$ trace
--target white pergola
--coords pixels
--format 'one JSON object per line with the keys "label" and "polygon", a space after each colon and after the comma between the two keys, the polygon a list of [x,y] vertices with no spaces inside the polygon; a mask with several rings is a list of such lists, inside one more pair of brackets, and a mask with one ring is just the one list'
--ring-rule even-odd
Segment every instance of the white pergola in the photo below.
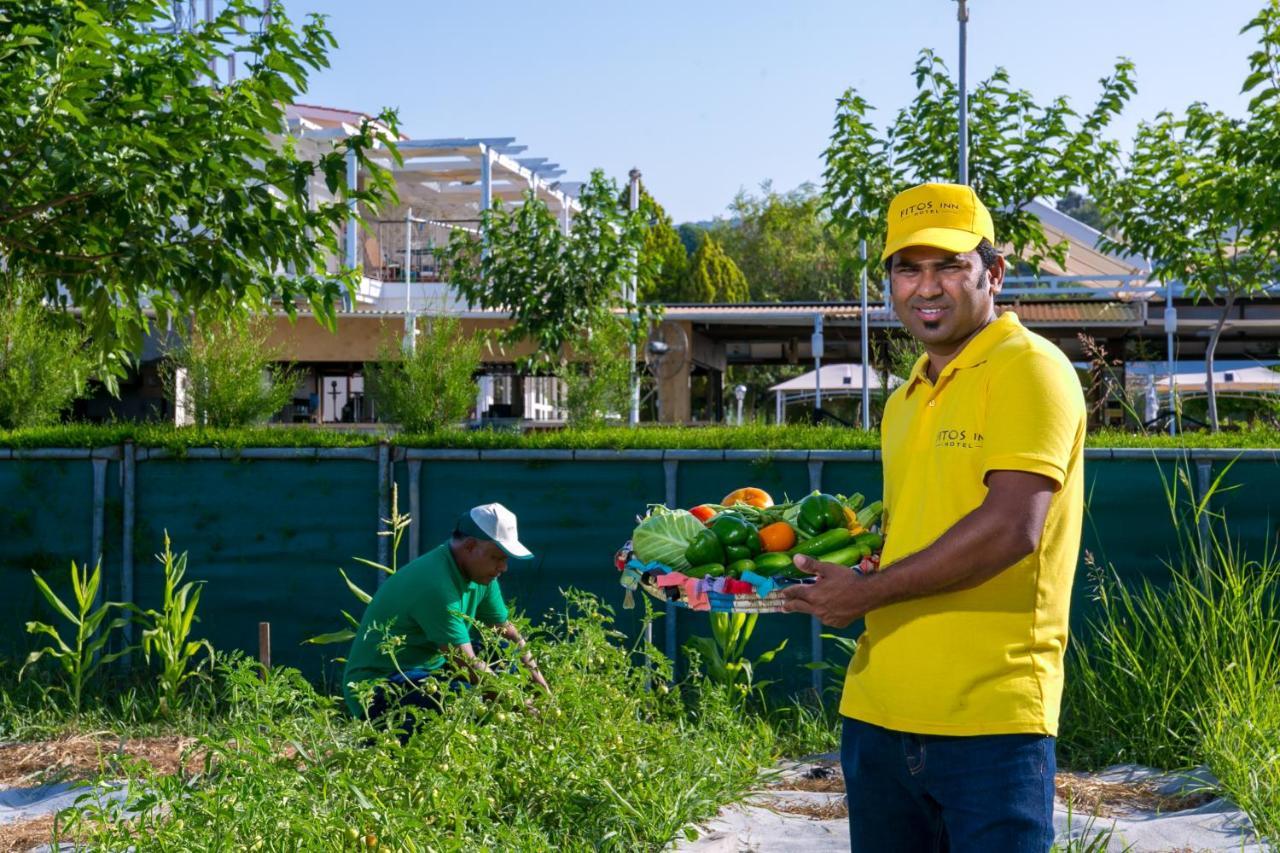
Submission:
{"label": "white pergola", "polygon": [[[548,206],[566,232],[580,207],[576,197],[583,183],[559,180],[566,171],[546,157],[521,156],[528,149],[513,137],[450,137],[425,139],[399,139],[396,144],[399,163],[388,148],[373,149],[368,155],[392,171],[400,203],[379,211],[364,229],[353,214],[346,225],[344,264],[365,270],[357,299],[366,306],[392,310],[402,308],[408,316],[433,299],[440,286],[434,279],[434,249],[448,242],[451,232],[458,229],[478,234],[482,214],[496,203],[519,204],[529,191]],[[365,114],[297,103],[287,108],[288,132],[300,149],[313,148],[316,152],[356,132]],[[348,161],[348,187],[358,187],[361,179],[352,156]],[[327,195],[322,181],[316,181],[312,197]]]}

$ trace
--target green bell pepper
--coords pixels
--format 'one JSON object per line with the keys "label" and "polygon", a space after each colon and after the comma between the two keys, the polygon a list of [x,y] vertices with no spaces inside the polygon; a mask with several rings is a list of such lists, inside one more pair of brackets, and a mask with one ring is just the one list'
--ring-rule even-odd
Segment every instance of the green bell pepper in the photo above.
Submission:
{"label": "green bell pepper", "polygon": [[723,546],[749,546],[752,534],[756,533],[755,538],[758,546],[758,534],[753,526],[740,516],[725,513],[718,516],[712,522],[710,529]]}
{"label": "green bell pepper", "polygon": [[838,499],[831,495],[823,493],[814,493],[801,500],[799,507],[798,523],[802,530],[810,535],[815,535],[827,530],[845,526],[845,519],[843,505]]}
{"label": "green bell pepper", "polygon": [[704,529],[697,534],[687,547],[684,555],[686,560],[694,567],[714,563],[726,563],[725,549],[720,540],[712,530]]}
{"label": "green bell pepper", "polygon": [[728,545],[723,547],[727,563],[733,563],[742,560],[751,559],[754,555],[749,547],[745,545]]}

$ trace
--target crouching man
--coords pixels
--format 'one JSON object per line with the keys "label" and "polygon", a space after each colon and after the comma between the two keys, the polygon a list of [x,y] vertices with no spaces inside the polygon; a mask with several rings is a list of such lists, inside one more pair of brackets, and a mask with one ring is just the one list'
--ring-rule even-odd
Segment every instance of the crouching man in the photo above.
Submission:
{"label": "crouching man", "polygon": [[[523,649],[525,641],[510,620],[497,580],[507,569],[509,560],[528,561],[534,555],[518,541],[516,516],[499,502],[474,507],[459,517],[450,538],[385,579],[367,607],[351,646],[343,676],[344,699],[352,716],[377,719],[399,704],[439,711],[441,691],[473,685],[491,666],[473,644],[468,619],[494,628],[502,640]],[[550,694],[550,689],[531,655],[526,652],[520,657],[533,682]],[[374,681],[373,699],[366,711],[357,695],[357,684]]]}

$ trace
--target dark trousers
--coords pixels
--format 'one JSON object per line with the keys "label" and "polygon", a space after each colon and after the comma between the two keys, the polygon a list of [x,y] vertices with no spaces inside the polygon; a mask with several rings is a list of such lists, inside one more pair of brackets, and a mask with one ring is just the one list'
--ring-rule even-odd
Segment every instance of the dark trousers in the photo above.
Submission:
{"label": "dark trousers", "polygon": [[915,853],[952,853],[1044,853],[1052,846],[1055,760],[1055,738],[1043,735],[1021,734],[962,736],[919,735],[891,730],[843,717],[841,756],[848,803],[852,853]]}

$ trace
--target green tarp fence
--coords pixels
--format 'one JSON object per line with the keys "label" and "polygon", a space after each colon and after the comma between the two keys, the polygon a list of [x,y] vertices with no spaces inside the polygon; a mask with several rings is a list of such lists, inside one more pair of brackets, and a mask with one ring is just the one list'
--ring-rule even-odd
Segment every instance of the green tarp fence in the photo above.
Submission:
{"label": "green tarp fence", "polygon": [[[196,632],[219,648],[258,653],[258,623],[270,622],[273,664],[291,666],[332,686],[343,647],[304,645],[303,639],[343,627],[342,609],[359,616],[361,606],[337,574],[340,567],[361,587],[372,591],[381,574],[354,558],[390,562],[390,537],[378,535],[395,496],[412,521],[397,558],[401,564],[446,538],[458,513],[475,504],[499,500],[518,514],[523,539],[537,554],[531,565],[513,567],[501,581],[505,594],[536,622],[564,604],[560,589],[572,587],[595,594],[615,609],[620,630],[637,637],[644,607],[625,611],[612,557],[650,503],[687,506],[714,500],[743,485],[759,486],[776,496],[796,497],[815,489],[880,496],[881,470],[876,451],[524,450],[478,451],[379,447],[351,448],[192,449],[180,455],[127,445],[95,449],[0,450],[0,616],[7,627],[0,638],[0,656],[19,663],[32,646],[24,627],[29,620],[58,621],[31,582],[35,570],[65,595],[70,562],[103,564],[107,598],[158,608],[163,589],[159,554],[167,531],[176,552],[189,552],[188,579],[205,582]],[[1271,488],[1280,483],[1280,457],[1271,450],[1090,450],[1086,462],[1087,516],[1071,617],[1075,631],[1085,631],[1093,603],[1087,561],[1114,568],[1126,582],[1167,580],[1167,561],[1178,548],[1167,499],[1169,484],[1187,482],[1198,496],[1225,470],[1224,489],[1212,501],[1247,554],[1260,557],[1274,543],[1277,520],[1270,504]],[[760,618],[749,655],[787,642],[786,648],[760,677],[777,680],[776,689],[790,693],[833,683],[806,665],[823,659],[842,667],[839,651],[814,621],[802,615],[769,614]],[[660,615],[653,627],[653,643],[673,658],[690,635],[709,634],[708,617],[651,600]]]}

